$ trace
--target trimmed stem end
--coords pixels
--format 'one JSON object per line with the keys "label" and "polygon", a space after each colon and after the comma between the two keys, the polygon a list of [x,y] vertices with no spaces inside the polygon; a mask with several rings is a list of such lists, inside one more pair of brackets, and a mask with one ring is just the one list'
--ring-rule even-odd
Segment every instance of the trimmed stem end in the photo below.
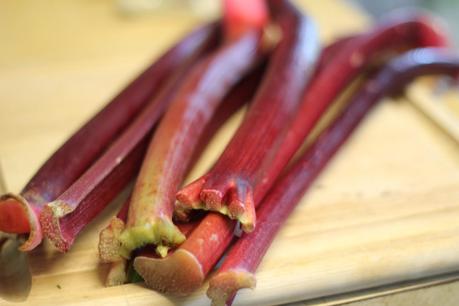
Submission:
{"label": "trimmed stem end", "polygon": [[227,179],[222,183],[206,188],[206,183],[208,184],[206,176],[201,178],[189,184],[177,192],[176,197],[177,201],[175,205],[175,214],[179,220],[185,220],[189,214],[190,210],[195,209],[214,211],[227,216],[232,220],[236,220],[240,222],[244,231],[248,233],[253,231],[256,225],[256,215],[252,189],[250,188],[248,183],[240,181],[238,184],[234,184],[232,179]]}
{"label": "trimmed stem end", "polygon": [[212,306],[224,306],[231,297],[240,289],[245,288],[249,288],[253,289],[256,285],[256,280],[255,275],[246,271],[238,271],[230,270],[228,271],[222,272],[211,278],[209,282],[209,287],[207,291],[207,295],[212,301]]}
{"label": "trimmed stem end", "polygon": [[127,282],[127,278],[126,269],[127,261],[125,260],[119,260],[121,261],[114,262],[111,264],[109,272],[106,279],[106,286],[116,286],[124,284]]}
{"label": "trimmed stem end", "polygon": [[179,296],[187,296],[199,288],[202,284],[204,280],[204,275],[201,266],[193,254],[183,249],[179,249],[172,254],[164,258],[160,259],[142,256],[135,258],[134,263],[134,268],[142,277],[149,288],[168,294]]}
{"label": "trimmed stem end", "polygon": [[170,220],[158,218],[156,220],[140,225],[127,228],[121,233],[120,238],[121,244],[120,253],[124,258],[129,259],[132,251],[148,244],[153,244],[157,246],[156,252],[162,257],[166,256],[169,247],[178,245],[185,241],[186,237]]}
{"label": "trimmed stem end", "polygon": [[44,206],[43,210],[40,216],[40,221],[43,228],[43,231],[48,239],[52,242],[57,249],[62,252],[67,252],[73,243],[73,239],[64,237],[60,224],[60,219],[71,212],[72,212],[72,208],[66,203],[61,201],[55,201],[51,202]]}
{"label": "trimmed stem end", "polygon": [[115,262],[124,260],[120,255],[120,250],[121,246],[120,237],[121,232],[125,229],[125,224],[120,218],[114,217],[110,220],[110,224],[100,232],[98,250],[99,248],[99,255],[102,262],[106,263],[111,262]]}
{"label": "trimmed stem end", "polygon": [[24,197],[10,193],[0,196],[0,230],[7,233],[28,234],[28,239],[18,248],[22,251],[30,251],[40,244],[43,238],[42,234],[42,230],[37,216],[39,212],[36,212],[31,205]]}

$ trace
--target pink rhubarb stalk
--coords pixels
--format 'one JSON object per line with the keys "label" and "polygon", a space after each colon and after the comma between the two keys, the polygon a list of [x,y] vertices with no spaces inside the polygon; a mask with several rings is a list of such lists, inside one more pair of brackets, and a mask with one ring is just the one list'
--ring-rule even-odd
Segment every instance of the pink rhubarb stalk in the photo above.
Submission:
{"label": "pink rhubarb stalk", "polygon": [[303,15],[288,1],[269,1],[274,3],[275,19],[279,23],[283,36],[273,55],[263,82],[243,122],[222,155],[212,169],[208,173],[184,188],[177,193],[177,209],[183,211],[191,209],[204,209],[218,211],[240,221],[245,231],[251,231],[255,225],[255,207],[253,199],[254,187],[261,188],[266,185],[266,173],[288,133],[287,126],[294,116],[301,101],[302,93],[307,82],[314,69],[318,51],[318,40],[315,27],[309,18]]}
{"label": "pink rhubarb stalk", "polygon": [[176,246],[184,241],[185,237],[172,222],[176,192],[184,177],[201,134],[225,96],[237,82],[241,80],[254,65],[260,60],[262,29],[258,26],[249,26],[239,37],[226,37],[224,44],[195,67],[177,93],[171,106],[168,110],[151,141],[134,188],[126,226],[120,237],[122,245],[120,250],[123,257],[129,258],[132,251],[147,244],[155,244],[159,255],[165,256],[169,247]]}
{"label": "pink rhubarb stalk", "polygon": [[209,25],[195,31],[186,37],[169,50],[130,84],[104,108],[82,127],[55,152],[37,172],[24,188],[19,195],[9,193],[0,197],[0,231],[12,233],[29,234],[27,241],[19,248],[25,252],[37,246],[42,240],[42,231],[39,218],[44,205],[49,202],[54,200],[79,178],[83,173],[103,152],[126,127],[148,102],[156,94],[173,72],[185,62],[211,33],[216,32],[216,25]]}
{"label": "pink rhubarb stalk", "polygon": [[459,56],[443,50],[427,49],[421,49],[412,51],[393,60],[379,73],[375,77],[368,80],[362,90],[356,93],[341,114],[319,137],[315,142],[299,159],[292,167],[285,176],[280,179],[270,191],[257,211],[258,219],[258,226],[252,234],[244,234],[231,248],[217,272],[210,280],[207,294],[212,300],[212,306],[230,305],[234,295],[240,288],[254,288],[256,283],[255,272],[264,255],[271,244],[276,234],[299,202],[301,198],[329,161],[345,142],[372,107],[386,95],[396,93],[417,76],[429,74],[444,74],[455,75],[459,70]]}
{"label": "pink rhubarb stalk", "polygon": [[184,60],[160,91],[111,145],[101,157],[85,171],[83,175],[53,201],[45,205],[40,216],[40,222],[44,233],[60,251],[65,252],[70,248],[79,232],[110,202],[133,177],[137,172],[144,154],[148,139],[151,134],[153,128],[163,114],[170,103],[176,91],[182,82],[185,74],[190,70],[194,63],[207,53],[216,43],[217,31],[208,31],[197,30],[199,35],[194,38],[192,44],[188,46],[187,55]]}
{"label": "pink rhubarb stalk", "polygon": [[[254,207],[265,195],[280,173],[327,108],[337,97],[369,64],[402,50],[415,47],[448,45],[446,37],[437,29],[437,25],[426,16],[414,12],[390,17],[369,32],[352,39],[330,60],[331,64],[325,66],[308,87],[300,107],[294,110],[298,120],[290,127],[288,123],[294,118],[282,122],[283,129],[279,128],[277,133],[271,132],[273,116],[278,117],[279,110],[273,111],[271,107],[265,107],[264,112],[258,111],[251,117],[250,112],[238,132],[211,171],[178,192],[179,209],[192,208],[202,208],[218,211],[240,221],[245,231],[249,231],[255,226],[255,216]],[[281,86],[285,86],[286,81],[278,82]],[[259,134],[253,131],[265,131]]]}

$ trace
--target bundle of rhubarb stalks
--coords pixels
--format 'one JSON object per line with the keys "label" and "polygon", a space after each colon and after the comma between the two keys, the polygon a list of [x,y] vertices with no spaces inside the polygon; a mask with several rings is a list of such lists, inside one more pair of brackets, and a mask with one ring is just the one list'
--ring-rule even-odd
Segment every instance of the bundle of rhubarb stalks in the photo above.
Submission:
{"label": "bundle of rhubarb stalks", "polygon": [[[0,231],[21,235],[25,241],[19,249],[26,252],[36,248],[46,236],[59,251],[67,252],[81,231],[131,182],[135,182],[130,196],[100,235],[99,246],[100,260],[111,265],[106,285],[121,285],[140,276],[149,288],[172,295],[185,296],[200,288],[211,271],[207,294],[215,305],[231,304],[239,288],[255,288],[255,272],[276,234],[316,178],[373,107],[386,96],[402,94],[404,86],[420,75],[457,76],[459,71],[459,54],[451,50],[447,35],[434,18],[423,12],[407,11],[390,14],[364,32],[340,38],[323,47],[319,41],[317,28],[311,18],[287,0],[223,0],[223,18],[197,28],[168,50],[64,143],[43,165],[19,194],[6,194],[0,197]],[[182,186],[184,178],[220,126],[243,106],[247,108],[244,118],[219,158],[207,172],[186,186]],[[340,107],[331,107],[340,99]]]}

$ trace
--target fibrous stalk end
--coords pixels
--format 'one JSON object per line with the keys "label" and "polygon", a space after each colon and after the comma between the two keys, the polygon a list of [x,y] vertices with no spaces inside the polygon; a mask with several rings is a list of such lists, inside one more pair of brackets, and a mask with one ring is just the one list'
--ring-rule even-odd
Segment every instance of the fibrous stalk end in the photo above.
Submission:
{"label": "fibrous stalk end", "polygon": [[99,255],[102,262],[106,263],[111,262],[115,262],[119,261],[124,260],[120,255],[121,242],[120,241],[120,236],[122,232],[125,228],[125,223],[120,218],[114,217],[110,220],[110,224],[100,232],[98,250],[99,248]]}
{"label": "fibrous stalk end", "polygon": [[176,246],[185,241],[185,236],[172,222],[172,221],[166,218],[156,218],[155,220],[144,224],[126,228],[121,234],[120,237],[121,244],[120,253],[124,258],[129,259],[132,251],[146,245],[151,244],[156,245],[156,253],[162,257],[166,256],[168,251],[169,247]]}
{"label": "fibrous stalk end", "polygon": [[240,222],[243,230],[246,232],[250,232],[254,230],[256,223],[256,215],[252,192],[249,184],[241,182],[235,184],[232,179],[228,179],[223,182],[211,187],[206,188],[205,184],[212,184],[206,181],[208,177],[204,176],[181,189],[176,195],[175,214],[179,220],[185,220],[191,209],[198,209],[218,212]]}
{"label": "fibrous stalk end", "polygon": [[42,230],[37,216],[37,212],[33,209],[29,202],[22,196],[10,193],[0,196],[0,230],[7,233],[26,234],[28,233],[28,239],[18,248],[22,251],[30,251],[40,244],[42,240]]}
{"label": "fibrous stalk end", "polygon": [[209,283],[209,287],[207,291],[207,295],[212,301],[212,306],[224,306],[231,297],[240,289],[245,288],[249,288],[253,289],[256,285],[256,279],[254,274],[246,271],[242,271],[228,270],[229,271],[222,272],[215,276],[210,279]]}
{"label": "fibrous stalk end", "polygon": [[173,253],[164,258],[154,258],[143,256],[136,257],[134,261],[134,268],[142,277],[149,288],[168,294],[179,296],[185,296],[190,294],[199,288],[202,284],[204,280],[204,275],[200,264],[193,254],[183,249],[178,249]]}
{"label": "fibrous stalk end", "polygon": [[40,222],[43,228],[43,231],[48,239],[52,242],[57,249],[62,252],[67,252],[72,244],[74,239],[71,237],[64,237],[64,234],[61,229],[60,218],[61,218],[73,211],[73,209],[66,203],[62,201],[57,200],[49,203],[45,205],[42,212],[40,216]]}
{"label": "fibrous stalk end", "polygon": [[123,259],[119,260],[121,261],[112,262],[110,268],[109,272],[106,279],[106,286],[116,286],[124,284],[127,282],[127,278],[126,269],[127,261]]}

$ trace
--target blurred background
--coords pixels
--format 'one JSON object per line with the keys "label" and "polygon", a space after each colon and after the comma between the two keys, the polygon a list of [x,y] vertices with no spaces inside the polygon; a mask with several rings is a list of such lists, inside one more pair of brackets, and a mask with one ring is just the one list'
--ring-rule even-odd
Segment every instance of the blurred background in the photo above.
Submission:
{"label": "blurred background", "polygon": [[359,5],[376,18],[381,15],[389,11],[402,7],[420,7],[429,10],[442,17],[449,27],[451,36],[454,37],[454,42],[456,46],[458,46],[459,38],[459,1],[455,0],[386,0],[382,1],[366,0],[349,0]]}
{"label": "blurred background", "polygon": [[[376,18],[381,15],[395,9],[403,7],[419,7],[433,12],[440,17],[447,23],[456,46],[458,46],[459,38],[459,24],[459,1],[455,0],[387,0],[383,1],[365,0],[346,0],[362,8]],[[218,10],[219,1],[211,0],[130,0],[117,0],[118,7],[124,13],[136,15],[140,13],[153,12],[158,9],[183,7],[186,6],[197,15],[208,15]]]}

